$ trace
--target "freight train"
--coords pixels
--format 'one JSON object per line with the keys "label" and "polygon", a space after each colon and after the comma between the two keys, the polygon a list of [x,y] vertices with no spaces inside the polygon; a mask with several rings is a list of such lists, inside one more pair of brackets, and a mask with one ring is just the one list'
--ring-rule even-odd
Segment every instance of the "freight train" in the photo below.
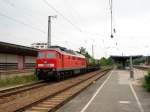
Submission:
{"label": "freight train", "polygon": [[67,76],[70,76],[76,74],[84,73],[88,71],[91,71],[99,69],[99,65],[90,65],[89,67],[87,60],[84,56],[79,53],[72,50],[69,50],[63,47],[57,46],[52,46],[48,49],[43,49],[38,51],[38,56],[36,60],[36,76],[39,80],[43,79],[45,80],[49,79],[54,78],[58,80],[59,80]]}

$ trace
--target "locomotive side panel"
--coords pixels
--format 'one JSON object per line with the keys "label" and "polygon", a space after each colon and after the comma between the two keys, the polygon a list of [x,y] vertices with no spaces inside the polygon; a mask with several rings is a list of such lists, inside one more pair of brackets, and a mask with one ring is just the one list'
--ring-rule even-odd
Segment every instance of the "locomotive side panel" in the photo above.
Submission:
{"label": "locomotive side panel", "polygon": [[79,54],[73,54],[66,52],[58,50],[53,49],[49,49],[45,50],[40,50],[39,52],[39,56],[36,61],[36,74],[39,79],[48,79],[52,77],[54,77],[60,79],[62,77],[66,77],[64,76],[75,74],[82,73],[86,71],[86,61],[85,57]]}
{"label": "locomotive side panel", "polygon": [[56,69],[59,69],[63,68],[63,55],[61,53],[57,52],[56,53],[57,57],[56,58],[57,65]]}

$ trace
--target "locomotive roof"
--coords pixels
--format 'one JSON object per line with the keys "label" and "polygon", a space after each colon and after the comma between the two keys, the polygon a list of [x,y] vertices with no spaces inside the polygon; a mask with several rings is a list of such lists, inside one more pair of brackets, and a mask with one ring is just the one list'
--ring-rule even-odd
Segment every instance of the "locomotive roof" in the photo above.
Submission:
{"label": "locomotive roof", "polygon": [[79,58],[84,58],[86,57],[81,54],[75,51],[68,49],[64,47],[56,46],[52,46],[49,48],[44,50],[55,50],[64,54],[68,54],[74,56],[81,57]]}

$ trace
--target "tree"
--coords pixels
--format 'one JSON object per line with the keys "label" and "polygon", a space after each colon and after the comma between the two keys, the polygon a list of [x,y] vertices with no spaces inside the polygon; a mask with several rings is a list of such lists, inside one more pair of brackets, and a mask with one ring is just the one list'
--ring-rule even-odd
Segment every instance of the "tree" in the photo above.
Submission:
{"label": "tree", "polygon": [[112,59],[111,58],[107,58],[107,59],[104,57],[102,57],[99,61],[100,65],[103,66],[112,65],[113,63],[112,64]]}
{"label": "tree", "polygon": [[79,49],[79,53],[85,56],[87,61],[88,65],[91,65],[96,63],[95,59],[86,51],[86,48],[82,47],[80,48]]}
{"label": "tree", "polygon": [[86,48],[82,47],[80,49],[79,47],[79,52],[83,55],[85,55],[87,53]]}

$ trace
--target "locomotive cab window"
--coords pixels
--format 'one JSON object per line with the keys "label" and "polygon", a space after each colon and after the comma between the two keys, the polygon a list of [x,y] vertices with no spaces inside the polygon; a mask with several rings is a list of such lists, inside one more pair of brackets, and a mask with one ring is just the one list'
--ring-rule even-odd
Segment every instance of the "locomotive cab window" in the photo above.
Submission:
{"label": "locomotive cab window", "polygon": [[45,53],[43,52],[39,52],[38,54],[38,58],[45,58]]}
{"label": "locomotive cab window", "polygon": [[55,58],[56,56],[54,52],[48,52],[47,54],[47,58]]}

